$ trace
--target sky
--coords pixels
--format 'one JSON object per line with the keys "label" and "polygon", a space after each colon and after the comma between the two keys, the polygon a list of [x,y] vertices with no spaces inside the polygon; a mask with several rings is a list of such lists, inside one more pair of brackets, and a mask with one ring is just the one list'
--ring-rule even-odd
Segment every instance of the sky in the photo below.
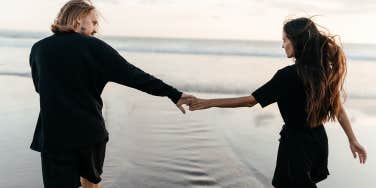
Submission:
{"label": "sky", "polygon": [[[289,18],[295,18],[301,16],[317,16],[313,19],[320,25],[328,29],[330,33],[339,35],[343,43],[376,43],[374,35],[376,31],[376,0],[257,0],[91,0],[101,13],[100,28],[100,35],[152,37],[197,38],[222,39],[261,40],[281,40],[282,26],[284,21]],[[0,29],[49,32],[49,28],[63,4],[68,1],[62,0],[0,0]]]}

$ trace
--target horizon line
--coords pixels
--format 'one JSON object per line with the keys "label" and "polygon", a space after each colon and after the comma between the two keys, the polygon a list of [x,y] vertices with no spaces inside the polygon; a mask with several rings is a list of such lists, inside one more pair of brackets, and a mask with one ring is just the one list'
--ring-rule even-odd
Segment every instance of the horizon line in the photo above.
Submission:
{"label": "horizon line", "polygon": [[[276,43],[281,42],[280,40],[276,40],[270,39],[271,40],[251,39],[229,38],[212,38],[190,37],[174,37],[154,36],[150,36],[120,35],[104,35],[99,32],[96,36],[97,36],[110,39],[117,38],[129,38],[150,39],[167,39],[180,40],[184,40],[211,41],[222,41],[243,42],[247,41],[252,42],[265,42]],[[0,28],[0,36],[5,34],[2,32],[11,32],[26,33],[42,35],[46,35],[47,36],[53,34],[51,31],[45,32],[47,31],[35,30],[28,30],[14,29]],[[376,43],[349,42],[345,43],[341,42],[341,44],[363,45],[376,45]],[[33,37],[31,38],[35,38],[37,37]],[[6,33],[9,34],[11,33]]]}

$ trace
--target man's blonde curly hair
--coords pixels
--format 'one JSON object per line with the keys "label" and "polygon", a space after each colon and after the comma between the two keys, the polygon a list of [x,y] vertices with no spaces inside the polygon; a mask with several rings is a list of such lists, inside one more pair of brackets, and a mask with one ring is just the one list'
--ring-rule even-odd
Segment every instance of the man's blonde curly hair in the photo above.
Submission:
{"label": "man's blonde curly hair", "polygon": [[92,10],[95,10],[95,8],[90,0],[70,0],[61,8],[59,13],[53,24],[51,26],[51,31],[54,33],[67,32],[71,32],[75,30],[78,26],[78,24],[77,20],[83,16],[85,16],[89,14]]}

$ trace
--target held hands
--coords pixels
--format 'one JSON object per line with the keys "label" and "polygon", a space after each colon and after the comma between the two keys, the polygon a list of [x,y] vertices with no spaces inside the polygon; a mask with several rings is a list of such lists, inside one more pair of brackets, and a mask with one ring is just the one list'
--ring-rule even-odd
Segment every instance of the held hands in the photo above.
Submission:
{"label": "held hands", "polygon": [[195,96],[183,93],[183,94],[180,99],[177,103],[176,105],[180,110],[181,112],[185,114],[186,112],[183,106],[184,105],[188,105],[190,111],[201,110],[206,109],[211,107],[210,104],[210,100],[208,99],[204,99],[196,98]]}
{"label": "held hands", "polygon": [[178,105],[178,106],[182,111],[184,113],[183,108],[181,108],[182,103],[183,104],[187,104],[189,106],[189,110],[191,111],[207,109],[212,107],[225,108],[232,108],[247,107],[251,107],[258,103],[257,102],[253,96],[248,96],[229,98],[204,99],[197,98],[191,95],[184,95],[182,96],[182,100]]}
{"label": "held hands", "polygon": [[350,148],[352,153],[355,159],[356,158],[358,157],[361,164],[365,164],[367,159],[367,153],[364,147],[361,145],[356,141],[350,141]]}
{"label": "held hands", "polygon": [[197,98],[192,95],[186,94],[184,92],[179,100],[176,104],[176,105],[183,114],[187,113],[186,112],[183,106],[184,105],[189,105]]}

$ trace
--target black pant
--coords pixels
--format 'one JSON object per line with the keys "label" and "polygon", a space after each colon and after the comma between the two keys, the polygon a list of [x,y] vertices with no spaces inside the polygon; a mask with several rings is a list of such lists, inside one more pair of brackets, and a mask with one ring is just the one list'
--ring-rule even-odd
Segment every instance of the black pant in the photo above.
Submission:
{"label": "black pant", "polygon": [[41,154],[42,170],[44,186],[46,188],[76,188],[81,186],[80,177],[82,177],[93,183],[98,184],[101,180],[100,174],[101,175],[103,171],[103,165],[105,156],[106,142],[82,148],[62,151],[56,152],[42,152]]}

